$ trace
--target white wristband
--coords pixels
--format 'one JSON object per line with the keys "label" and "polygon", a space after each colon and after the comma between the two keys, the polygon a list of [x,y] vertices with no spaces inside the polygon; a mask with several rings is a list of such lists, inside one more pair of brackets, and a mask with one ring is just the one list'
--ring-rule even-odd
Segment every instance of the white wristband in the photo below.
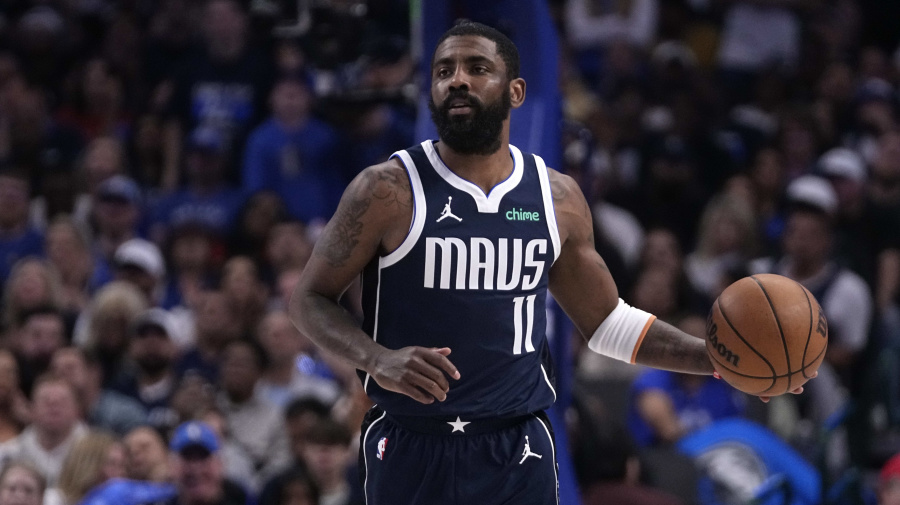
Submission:
{"label": "white wristband", "polygon": [[588,345],[590,349],[598,353],[606,355],[625,362],[634,363],[637,352],[646,333],[651,324],[657,317],[639,309],[632,307],[619,298],[618,305],[606,318],[595,331],[589,341]]}

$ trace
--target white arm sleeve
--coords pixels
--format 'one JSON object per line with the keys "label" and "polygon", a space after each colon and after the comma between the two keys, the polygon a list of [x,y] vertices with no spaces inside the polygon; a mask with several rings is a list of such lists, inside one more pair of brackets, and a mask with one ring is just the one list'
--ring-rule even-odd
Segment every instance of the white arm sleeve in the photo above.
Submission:
{"label": "white arm sleeve", "polygon": [[588,345],[590,349],[598,353],[606,355],[625,362],[634,363],[635,357],[642,341],[649,327],[656,317],[653,315],[629,305],[620,298],[617,306],[607,317],[595,331],[589,341]]}

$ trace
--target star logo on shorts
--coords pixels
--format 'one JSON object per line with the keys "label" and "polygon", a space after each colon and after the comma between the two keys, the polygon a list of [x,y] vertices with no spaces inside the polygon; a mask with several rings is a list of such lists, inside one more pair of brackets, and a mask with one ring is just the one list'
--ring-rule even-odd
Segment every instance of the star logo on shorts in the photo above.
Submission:
{"label": "star logo on shorts", "polygon": [[462,422],[458,415],[456,421],[446,422],[453,427],[452,433],[458,431],[464,433],[464,427],[471,422]]}

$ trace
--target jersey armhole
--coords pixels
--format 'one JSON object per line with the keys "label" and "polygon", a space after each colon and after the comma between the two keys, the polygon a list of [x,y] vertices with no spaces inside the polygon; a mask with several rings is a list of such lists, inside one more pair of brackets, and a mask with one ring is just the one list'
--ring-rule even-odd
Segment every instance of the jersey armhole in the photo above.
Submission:
{"label": "jersey armhole", "polygon": [[552,195],[549,178],[548,169],[543,159],[539,156],[533,154],[540,183],[542,190],[542,195],[547,223],[549,232],[553,246],[553,262],[555,263],[561,252],[561,243]]}
{"label": "jersey armhole", "polygon": [[379,268],[385,268],[399,261],[408,254],[418,240],[424,227],[426,212],[426,203],[422,183],[415,164],[407,151],[403,150],[394,153],[391,158],[397,157],[405,168],[410,184],[413,207],[413,215],[408,233],[398,248],[379,259]]}

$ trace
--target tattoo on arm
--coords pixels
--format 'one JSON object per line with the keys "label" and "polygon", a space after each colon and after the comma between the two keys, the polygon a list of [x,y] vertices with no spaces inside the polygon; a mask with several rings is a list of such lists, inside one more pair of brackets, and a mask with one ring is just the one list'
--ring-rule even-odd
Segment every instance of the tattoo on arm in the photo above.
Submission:
{"label": "tattoo on arm", "polygon": [[638,352],[636,362],[647,366],[686,373],[699,374],[712,374],[713,368],[703,340],[689,335],[658,319],[651,324]]}
{"label": "tattoo on arm", "polygon": [[353,200],[345,207],[339,210],[333,219],[334,227],[333,232],[323,237],[323,246],[321,255],[325,257],[329,264],[334,267],[341,267],[348,260],[359,241],[359,237],[363,228],[361,218],[370,206],[371,198],[367,197]]}
{"label": "tattoo on arm", "polygon": [[407,209],[412,207],[412,196],[408,180],[405,174],[398,171],[391,171],[385,170],[376,173],[372,182],[374,189],[373,195],[376,199],[380,200],[388,207],[396,205],[398,207]]}

